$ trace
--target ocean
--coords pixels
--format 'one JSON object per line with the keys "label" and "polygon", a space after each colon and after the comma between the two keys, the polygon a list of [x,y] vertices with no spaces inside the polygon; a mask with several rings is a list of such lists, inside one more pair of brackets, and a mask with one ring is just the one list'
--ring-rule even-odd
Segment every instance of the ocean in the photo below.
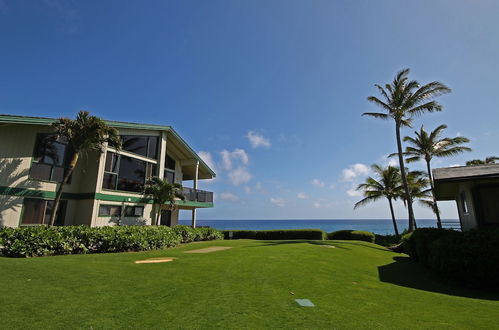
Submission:
{"label": "ocean", "polygon": [[[372,232],[378,234],[394,234],[392,221],[388,219],[378,220],[343,220],[339,219],[323,220],[308,220],[305,219],[301,220],[197,220],[197,226],[207,226],[222,230],[261,230],[284,229],[321,229],[327,232],[346,229],[355,230],[363,230]],[[432,219],[417,219],[417,227],[436,227],[436,220]],[[397,220],[398,228],[400,232],[407,228],[408,220]],[[180,220],[180,224],[187,225],[191,224],[191,220]],[[447,221],[454,221],[458,222],[458,220],[444,220]]]}

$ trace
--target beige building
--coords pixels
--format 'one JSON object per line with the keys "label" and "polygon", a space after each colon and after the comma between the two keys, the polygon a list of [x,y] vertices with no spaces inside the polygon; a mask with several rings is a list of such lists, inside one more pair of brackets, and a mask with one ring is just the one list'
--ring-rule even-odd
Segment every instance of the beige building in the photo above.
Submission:
{"label": "beige building", "polygon": [[[110,121],[106,121],[108,125],[116,128],[122,138],[123,148],[119,152],[107,146],[102,154],[96,153],[85,155],[80,158],[68,184],[65,185],[57,221],[57,225],[78,225],[101,226],[121,224],[126,225],[131,224],[146,225],[151,224],[155,216],[152,200],[143,194],[144,183],[151,177],[156,176],[184,185],[184,181],[191,181],[192,188],[184,188],[185,201],[178,201],[178,208],[175,212],[163,211],[159,224],[171,226],[178,224],[179,210],[190,210],[193,227],[196,219],[196,208],[213,208],[213,193],[196,189],[198,180],[215,178],[215,173],[203,161],[171,127],[167,126]],[[68,163],[68,148],[64,141],[53,140],[53,131],[50,125],[56,119],[7,115],[0,115],[0,226],[8,226],[12,227],[45,224],[49,221],[57,185],[61,181]]]}
{"label": "beige building", "polygon": [[495,224],[499,224],[499,164],[485,165],[456,167],[433,169],[433,176],[435,188],[435,193],[437,200],[452,201],[456,201],[462,230],[468,230],[479,226]]}

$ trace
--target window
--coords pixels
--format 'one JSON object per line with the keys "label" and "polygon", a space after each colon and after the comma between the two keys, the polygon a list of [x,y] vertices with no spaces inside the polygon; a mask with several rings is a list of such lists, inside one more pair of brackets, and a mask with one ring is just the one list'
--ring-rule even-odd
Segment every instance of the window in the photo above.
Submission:
{"label": "window", "polygon": [[173,171],[175,171],[175,166],[176,162],[175,159],[174,159],[168,155],[166,155],[165,164],[165,168],[169,169]]}
{"label": "window", "polygon": [[[23,204],[23,208],[21,221],[21,225],[32,225],[49,224],[53,208],[54,200],[47,200],[31,198],[24,198]],[[67,201],[60,201],[58,214],[54,225],[64,225],[64,221]]]}
{"label": "window", "polygon": [[165,177],[167,181],[167,182],[171,184],[174,183],[175,176],[175,172],[173,172],[169,170],[165,170]]}
{"label": "window", "polygon": [[137,154],[143,156],[156,159],[157,158],[158,136],[149,136],[127,135],[122,135],[121,137],[123,150]]}
{"label": "window", "polygon": [[54,134],[38,134],[35,144],[35,149],[33,153],[33,163],[30,170],[30,178],[38,180],[44,180],[49,181],[62,182],[70,161],[72,153],[67,144],[61,139],[57,139]]}
{"label": "window", "polygon": [[156,164],[149,163],[142,160],[109,152],[106,155],[105,170],[102,187],[105,189],[129,191],[134,192],[142,192],[145,182],[155,175],[156,177],[157,168]]}
{"label": "window", "polygon": [[466,194],[463,190],[460,195],[461,206],[464,214],[468,214],[469,212],[469,211],[466,198]]}
{"label": "window", "polygon": [[121,217],[122,207],[118,205],[100,205],[99,210],[99,217],[104,217],[108,216],[113,217]]}
{"label": "window", "polygon": [[124,216],[127,217],[141,217],[143,216],[144,208],[143,206],[126,206],[125,209]]}

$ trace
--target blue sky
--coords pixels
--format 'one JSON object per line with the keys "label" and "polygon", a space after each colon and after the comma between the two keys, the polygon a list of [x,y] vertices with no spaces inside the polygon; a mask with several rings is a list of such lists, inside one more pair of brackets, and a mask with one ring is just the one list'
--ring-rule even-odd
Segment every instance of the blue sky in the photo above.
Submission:
{"label": "blue sky", "polygon": [[[494,98],[498,94],[499,24],[499,2],[482,0],[414,1],[257,1],[44,1],[0,0],[0,113],[42,116],[73,116],[81,108],[108,119],[173,125],[199,153],[214,165],[218,176],[212,183],[203,182],[200,187],[216,192],[216,208],[198,212],[200,219],[369,218],[388,218],[387,203],[381,202],[353,211],[353,205],[359,198],[351,188],[369,176],[368,165],[375,163],[387,164],[385,155],[395,151],[394,124],[360,116],[362,112],[376,110],[365,98],[377,93],[372,84],[389,82],[398,70],[407,67],[412,69],[411,77],[424,83],[438,79],[453,89],[453,93],[439,98],[445,109],[442,113],[426,115],[415,122],[414,129],[423,124],[430,130],[442,123],[448,124],[447,136],[463,135],[471,138],[473,153],[433,162],[435,167],[464,164],[465,160],[499,154],[497,148],[499,116]],[[456,218],[455,203],[442,203],[443,217]],[[431,212],[417,206],[416,215],[420,218],[432,218]],[[406,218],[404,206],[396,205],[397,217]]]}

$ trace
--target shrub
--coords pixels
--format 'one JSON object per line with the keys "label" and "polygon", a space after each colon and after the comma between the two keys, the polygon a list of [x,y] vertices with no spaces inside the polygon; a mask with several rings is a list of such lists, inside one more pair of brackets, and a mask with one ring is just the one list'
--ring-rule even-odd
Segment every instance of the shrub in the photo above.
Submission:
{"label": "shrub", "polygon": [[431,246],[433,242],[442,237],[449,235],[458,234],[458,232],[451,230],[447,229],[429,228],[419,228],[414,231],[412,235],[412,240],[414,245],[413,249],[413,254],[415,253],[417,259],[420,263],[426,267],[429,267],[428,257],[429,257]]}
{"label": "shrub", "polygon": [[446,278],[462,282],[470,286],[477,287],[499,287],[499,228],[484,228],[482,229],[476,229],[461,233],[457,232],[451,235],[446,235],[437,239],[431,244],[428,260],[428,265],[439,274]]}
{"label": "shrub", "polygon": [[383,235],[375,234],[375,244],[377,244],[383,246],[388,247],[396,245],[400,243],[400,237],[398,237],[395,235]]}
{"label": "shrub", "polygon": [[138,251],[169,248],[184,242],[189,242],[195,240],[201,240],[222,239],[222,233],[210,228],[189,229],[185,228],[173,228],[161,226],[119,226],[90,228],[86,226],[67,226],[59,227],[33,226],[32,227],[10,228],[0,228],[0,255],[12,257],[27,257],[72,254]]}
{"label": "shrub", "polygon": [[224,238],[229,240],[229,232],[233,233],[232,239],[246,239],[269,240],[286,240],[301,239],[318,240],[322,240],[326,238],[326,234],[324,231],[317,229],[300,229],[298,230],[263,230],[259,231],[239,230],[234,230],[232,231],[228,230],[224,231]]}
{"label": "shrub", "polygon": [[373,233],[365,231],[353,230],[341,230],[333,232],[327,234],[327,238],[330,240],[358,240],[373,243],[375,242],[375,236]]}
{"label": "shrub", "polygon": [[410,256],[414,261],[418,261],[417,255],[416,252],[415,245],[412,232],[402,235],[401,241],[403,248],[404,252]]}

